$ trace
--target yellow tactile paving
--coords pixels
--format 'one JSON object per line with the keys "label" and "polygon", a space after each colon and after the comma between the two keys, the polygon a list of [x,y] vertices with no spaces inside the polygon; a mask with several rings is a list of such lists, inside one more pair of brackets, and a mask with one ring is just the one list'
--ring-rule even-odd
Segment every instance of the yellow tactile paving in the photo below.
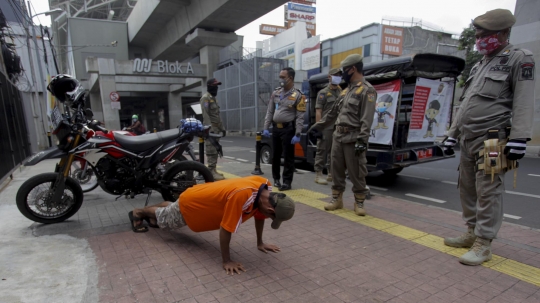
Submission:
{"label": "yellow tactile paving", "polygon": [[[468,251],[464,248],[454,248],[444,245],[443,238],[388,221],[370,216],[361,217],[356,215],[352,210],[346,209],[340,209],[329,213],[343,218],[393,235],[456,257],[459,257]],[[481,265],[530,283],[540,287],[540,269],[535,267],[502,257],[494,254],[492,260]],[[322,210],[326,202],[319,200],[328,198],[330,196],[305,189],[294,189],[285,192],[297,202]],[[236,178],[239,176],[223,172],[226,178]]]}

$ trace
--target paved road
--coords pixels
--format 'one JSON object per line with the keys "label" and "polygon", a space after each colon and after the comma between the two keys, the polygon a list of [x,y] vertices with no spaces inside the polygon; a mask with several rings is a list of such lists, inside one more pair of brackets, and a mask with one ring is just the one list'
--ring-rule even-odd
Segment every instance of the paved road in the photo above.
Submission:
{"label": "paved road", "polygon": [[[457,151],[456,158],[405,168],[397,177],[389,177],[379,172],[372,172],[368,175],[367,182],[374,193],[378,193],[433,206],[460,211],[459,193],[457,189],[458,174],[457,170],[459,155]],[[521,161],[517,176],[517,187],[513,189],[513,182],[514,176],[513,172],[506,175],[505,180],[506,193],[504,195],[505,221],[534,228],[540,229],[540,178],[540,158],[526,158]],[[230,136],[222,139],[225,157],[242,162],[255,162],[255,138]],[[313,173],[304,173],[305,178],[314,178]],[[309,167],[298,166],[302,169],[309,169]]]}

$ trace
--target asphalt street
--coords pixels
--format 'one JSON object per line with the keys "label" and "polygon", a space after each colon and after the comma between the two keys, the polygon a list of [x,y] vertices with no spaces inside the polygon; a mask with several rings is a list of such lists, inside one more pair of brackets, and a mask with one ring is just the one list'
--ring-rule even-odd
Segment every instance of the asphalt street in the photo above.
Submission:
{"label": "asphalt street", "polygon": [[[413,166],[406,168],[398,175],[394,177],[389,177],[380,172],[370,172],[367,178],[367,182],[374,194],[381,194],[433,206],[457,211],[461,211],[459,192],[457,188],[459,151],[456,151],[456,158]],[[513,171],[505,175],[504,214],[505,221],[533,228],[540,229],[540,173],[540,158],[525,158],[520,161],[520,167],[517,173],[517,187],[513,189],[514,177]],[[255,137],[228,136],[220,140],[224,150],[224,157],[241,162],[255,162]],[[295,177],[310,178],[314,179],[314,174],[311,167],[303,165],[296,165],[301,173]],[[270,167],[262,165],[262,170],[271,175]],[[194,144],[195,150],[199,148]]]}

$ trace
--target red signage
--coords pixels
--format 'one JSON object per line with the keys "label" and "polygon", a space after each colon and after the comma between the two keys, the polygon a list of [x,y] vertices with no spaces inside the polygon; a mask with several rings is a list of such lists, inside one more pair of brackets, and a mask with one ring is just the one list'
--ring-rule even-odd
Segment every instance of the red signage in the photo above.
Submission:
{"label": "red signage", "polygon": [[116,102],[119,101],[120,97],[118,93],[116,92],[111,92],[110,95],[110,99],[112,102]]}
{"label": "red signage", "polygon": [[410,125],[409,129],[418,129],[416,130],[422,129],[424,118],[425,111],[428,99],[430,94],[431,88],[427,87],[420,86],[416,86],[414,94],[411,115]]}

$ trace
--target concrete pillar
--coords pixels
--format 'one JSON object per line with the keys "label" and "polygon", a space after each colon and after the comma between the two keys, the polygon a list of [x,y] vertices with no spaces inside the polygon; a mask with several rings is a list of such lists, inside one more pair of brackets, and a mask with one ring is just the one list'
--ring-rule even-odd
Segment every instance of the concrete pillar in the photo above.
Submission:
{"label": "concrete pillar", "polygon": [[101,102],[101,106],[103,117],[102,123],[103,121],[107,128],[113,130],[117,130],[121,129],[120,124],[119,113],[117,109],[112,109],[111,104],[110,95],[112,92],[116,92],[116,82],[115,78],[116,72],[114,59],[98,58],[97,60],[98,64],[99,84],[99,91]]}
{"label": "concrete pillar", "polygon": [[182,105],[182,98],[180,93],[172,92],[171,91],[168,95],[169,121],[169,126],[168,126],[170,129],[175,128],[179,125],[179,121],[183,118]]}
{"label": "concrete pillar", "polygon": [[99,93],[100,92],[90,92],[89,96],[90,100],[90,107],[92,110],[94,114],[94,119],[96,119],[100,121],[104,121],[103,108],[103,106],[101,101],[101,97]]}
{"label": "concrete pillar", "polygon": [[205,46],[200,49],[200,63],[202,64],[206,64],[207,70],[207,79],[213,78],[213,73],[217,70],[217,66],[219,62],[219,51],[224,47],[220,46],[215,46],[207,45],[209,46]]}
{"label": "concrete pillar", "polygon": [[[540,2],[536,0],[517,0],[515,11],[516,22],[512,29],[509,42],[518,47],[530,50],[534,55],[534,59],[536,63],[540,62],[540,31],[540,16],[537,11],[540,11]],[[540,156],[540,83],[538,79],[540,78],[540,68],[535,68],[535,105],[532,140],[528,143],[527,150],[527,154]]]}

